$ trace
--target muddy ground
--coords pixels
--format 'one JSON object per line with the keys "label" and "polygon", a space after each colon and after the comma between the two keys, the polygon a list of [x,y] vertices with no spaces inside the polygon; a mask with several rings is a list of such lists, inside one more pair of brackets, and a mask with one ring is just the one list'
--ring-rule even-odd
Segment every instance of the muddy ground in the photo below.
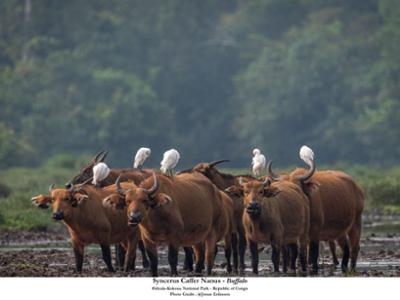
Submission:
{"label": "muddy ground", "polygon": [[[138,252],[135,271],[131,271],[127,274],[118,270],[114,274],[105,270],[105,265],[101,258],[101,253],[99,247],[95,245],[88,246],[85,250],[85,257],[83,271],[80,275],[74,271],[74,258],[69,242],[68,235],[65,231],[53,232],[6,231],[0,231],[0,276],[5,277],[116,277],[124,276],[139,277],[149,276],[149,271],[142,268],[141,263],[141,256]],[[341,274],[340,268],[333,266],[327,246],[321,248],[321,270],[318,277],[327,277],[356,276],[366,277],[371,276],[385,277],[400,276],[400,234],[392,233],[377,233],[371,232],[363,235],[361,249],[356,274]],[[270,248],[267,248],[260,253],[260,276],[267,277],[276,275],[271,272]],[[159,247],[159,276],[169,276],[169,268],[167,262],[167,252],[165,247]],[[213,272],[213,276],[238,276],[235,274],[228,275],[221,266],[224,261],[222,249],[217,256],[216,265]],[[248,267],[241,276],[254,276]],[[182,276],[195,276],[180,269],[178,273]],[[250,266],[250,257],[246,252],[246,264]],[[183,253],[180,253],[179,261],[181,266],[183,261]],[[277,276],[296,276],[295,274],[281,274]]]}

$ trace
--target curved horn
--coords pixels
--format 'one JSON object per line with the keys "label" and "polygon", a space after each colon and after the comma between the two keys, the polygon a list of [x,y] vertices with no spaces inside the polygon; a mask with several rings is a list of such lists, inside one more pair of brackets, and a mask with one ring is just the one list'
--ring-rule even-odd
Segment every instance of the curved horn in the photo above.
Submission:
{"label": "curved horn", "polygon": [[101,156],[102,157],[98,159],[98,162],[104,162],[104,161],[108,154],[108,151],[104,151],[106,152]]}
{"label": "curved horn", "polygon": [[72,184],[71,185],[69,189],[67,189],[71,192],[80,192],[86,184],[87,184],[94,179],[92,178],[94,177],[91,177],[85,181],[77,186]]}
{"label": "curved horn", "polygon": [[217,165],[218,164],[225,162],[230,162],[230,160],[224,159],[225,160],[220,160],[214,161],[210,163],[209,164],[209,168],[211,168]]}
{"label": "curved horn", "polygon": [[154,171],[153,172],[153,176],[152,174],[153,180],[153,185],[150,189],[146,190],[145,188],[145,192],[150,195],[153,195],[157,190],[159,186],[158,178],[157,177]]}
{"label": "curved horn", "polygon": [[93,162],[97,162],[99,158],[104,152],[104,150],[101,151],[96,155],[95,156],[92,160]]}
{"label": "curved horn", "polygon": [[49,192],[52,193],[52,189],[53,190],[55,185],[53,184],[52,183],[49,187]]}
{"label": "curved horn", "polygon": [[281,178],[281,176],[276,174],[272,171],[272,165],[273,161],[272,160],[268,162],[267,167],[269,175],[272,179],[276,180],[280,180]]}
{"label": "curved horn", "polygon": [[120,183],[121,177],[121,173],[116,180],[115,184],[117,189],[117,192],[122,195],[126,194],[125,193],[124,189],[121,187]]}
{"label": "curved horn", "polygon": [[301,181],[302,182],[306,181],[312,177],[314,173],[316,168],[314,160],[311,160],[311,166],[309,170],[304,174],[297,177],[297,179]]}
{"label": "curved horn", "polygon": [[264,181],[262,183],[264,187],[271,184],[271,182],[270,178],[266,177]]}
{"label": "curved horn", "polygon": [[243,186],[245,182],[244,183],[243,177],[239,177],[239,185],[242,186]]}

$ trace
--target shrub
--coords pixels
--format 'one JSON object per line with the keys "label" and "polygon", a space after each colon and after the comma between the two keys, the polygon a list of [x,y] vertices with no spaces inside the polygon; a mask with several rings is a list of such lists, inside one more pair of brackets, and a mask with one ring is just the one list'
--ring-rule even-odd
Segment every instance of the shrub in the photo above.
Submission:
{"label": "shrub", "polygon": [[2,182],[0,182],[0,197],[4,197],[4,198],[8,197],[11,193],[11,188],[9,186]]}

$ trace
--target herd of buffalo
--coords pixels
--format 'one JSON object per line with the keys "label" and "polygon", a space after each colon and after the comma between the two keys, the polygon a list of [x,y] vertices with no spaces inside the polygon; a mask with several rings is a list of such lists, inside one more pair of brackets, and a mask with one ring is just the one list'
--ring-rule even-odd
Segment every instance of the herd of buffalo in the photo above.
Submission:
{"label": "herd of buffalo", "polygon": [[168,260],[173,277],[178,274],[178,249],[183,246],[185,254],[183,269],[201,274],[205,270],[207,275],[211,274],[217,249],[217,243],[223,241],[227,272],[243,272],[245,268],[245,251],[248,246],[251,256],[251,266],[254,273],[258,273],[259,244],[270,244],[272,248],[272,260],[274,273],[279,271],[281,257],[283,273],[289,268],[294,272],[298,264],[300,273],[305,275],[310,265],[310,273],[318,273],[319,242],[324,241],[329,243],[334,263],[339,264],[335,253],[336,243],[340,246],[342,253],[341,267],[343,272],[354,271],[359,251],[364,195],[357,183],[346,173],[334,170],[317,171],[314,160],[305,168],[298,168],[289,173],[277,174],[272,170],[272,161],[267,164],[268,175],[257,178],[249,175],[234,175],[221,172],[215,167],[226,160],[198,164],[192,168],[169,176],[152,169],[111,169],[105,179],[94,185],[90,181],[93,177],[93,167],[105,160],[107,152],[101,151],[63,189],[50,186],[49,195],[39,195],[32,198],[32,203],[41,208],[52,207],[53,219],[62,221],[69,231],[75,258],[77,273],[82,271],[84,247],[92,243],[99,244],[108,270],[113,271],[110,246],[116,244],[117,266],[127,272],[135,268],[136,248],[140,249],[144,269],[150,267],[151,275],[157,276],[158,262],[157,245],[168,244]]}

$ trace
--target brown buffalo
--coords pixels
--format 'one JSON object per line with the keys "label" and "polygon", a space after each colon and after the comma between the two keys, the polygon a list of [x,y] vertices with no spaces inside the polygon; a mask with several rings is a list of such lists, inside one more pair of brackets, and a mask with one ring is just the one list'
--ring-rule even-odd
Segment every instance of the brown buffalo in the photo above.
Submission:
{"label": "brown buffalo", "polygon": [[298,186],[289,182],[276,182],[271,184],[270,178],[264,181],[252,180],[242,184],[241,192],[244,196],[244,200],[245,211],[242,216],[247,239],[249,244],[252,258],[252,267],[254,273],[258,274],[258,254],[257,243],[267,243],[272,245],[272,260],[275,272],[279,272],[279,264],[280,252],[282,249],[283,263],[283,271],[286,272],[288,260],[287,249],[291,251],[291,268],[295,271],[298,248],[300,249],[300,258],[302,271],[306,273],[306,253],[308,240],[309,224],[309,202]]}
{"label": "brown buffalo", "polygon": [[240,188],[238,181],[240,177],[246,180],[253,180],[254,178],[248,175],[237,175],[237,176],[221,172],[215,167],[218,164],[230,161],[228,160],[219,160],[209,163],[200,163],[190,169],[179,172],[180,174],[185,173],[199,172],[208,178],[221,190],[227,193],[232,200],[233,201],[235,226],[232,237],[233,263],[235,271],[238,271],[238,266],[242,272],[245,268],[244,258],[246,247],[246,242],[244,229],[242,221],[242,217],[244,209],[243,202],[243,197],[239,190]]}
{"label": "brown buffalo", "polygon": [[[196,259],[196,272],[201,272],[204,265],[204,259],[207,264],[207,274],[210,274],[213,266],[216,244],[221,235],[223,227],[229,224],[225,219],[224,201],[221,197],[220,191],[206,178],[202,175],[197,173],[189,174],[180,174],[172,178],[154,172],[152,177],[145,180],[138,185],[128,190],[122,188],[118,189],[119,193],[106,198],[105,202],[114,207],[128,206],[128,223],[132,226],[139,225],[144,243],[149,256],[153,276],[157,276],[158,259],[157,254],[157,245],[161,243],[167,243],[169,247],[168,258],[172,275],[177,275],[177,261],[178,249],[181,245],[188,247],[193,246]],[[115,184],[119,185],[118,179]]]}
{"label": "brown buffalo", "polygon": [[[131,180],[136,184],[138,184],[143,180],[151,175],[150,170],[146,169],[145,170],[123,169],[111,169],[109,175],[104,180],[99,183],[99,187],[103,187],[108,186],[114,184],[119,175],[121,175],[121,182]],[[84,167],[81,170],[72,180],[65,185],[67,189],[71,188],[73,185],[86,183],[93,178],[93,167],[97,164],[104,161],[108,154],[108,151],[101,151]],[[116,245],[116,257],[117,263],[121,268],[124,263],[125,252],[122,246]],[[140,239],[138,246],[141,252],[142,256],[142,264],[145,269],[150,265],[146,255],[143,243]],[[186,258],[185,262],[185,266],[190,270],[190,259]],[[188,251],[187,249],[184,251]]]}
{"label": "brown buffalo", "polygon": [[[32,203],[42,208],[47,208],[51,205],[53,212],[53,220],[62,221],[66,226],[70,235],[75,257],[77,271],[81,273],[85,245],[93,243],[100,244],[103,257],[109,271],[114,271],[111,260],[110,249],[110,244],[121,243],[126,249],[124,268],[126,272],[134,262],[136,249],[139,233],[138,229],[127,225],[128,220],[126,210],[115,210],[103,205],[103,199],[116,191],[115,186],[110,186],[103,189],[98,189],[92,186],[85,185],[80,188],[64,189],[54,189],[50,187],[50,196],[46,195],[40,195],[32,198]],[[123,183],[124,188],[128,188],[132,185],[128,183]]]}
{"label": "brown buffalo", "polygon": [[289,181],[299,186],[304,192],[310,200],[310,240],[309,257],[313,266],[313,271],[318,272],[319,241],[326,241],[331,242],[336,240],[343,250],[343,254],[341,266],[344,273],[348,270],[349,257],[351,257],[351,271],[355,270],[359,249],[361,231],[362,213],[364,206],[364,195],[362,190],[350,176],[344,172],[328,170],[315,172],[315,162],[313,162],[309,170],[303,169],[297,169],[289,174],[278,176],[272,170],[271,161],[268,166],[270,177],[279,181]]}

